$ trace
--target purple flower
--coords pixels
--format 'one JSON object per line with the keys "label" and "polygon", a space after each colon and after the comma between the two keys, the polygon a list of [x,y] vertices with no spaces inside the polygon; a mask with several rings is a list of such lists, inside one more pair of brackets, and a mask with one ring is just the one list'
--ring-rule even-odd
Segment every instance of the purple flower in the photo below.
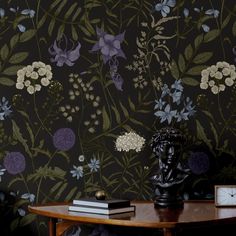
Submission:
{"label": "purple flower", "polygon": [[209,161],[209,157],[203,152],[193,152],[195,153],[191,153],[191,155],[189,159],[188,158],[188,163],[189,167],[193,173],[199,175],[207,172],[209,168],[210,164]]}
{"label": "purple flower", "polygon": [[122,50],[120,45],[123,41],[125,32],[115,36],[107,33],[98,28],[96,28],[96,32],[98,37],[98,42],[95,44],[91,50],[93,52],[100,50],[101,51],[104,63],[107,63],[113,56],[127,58]]}
{"label": "purple flower", "polygon": [[[78,41],[76,47],[73,42],[72,45],[69,50],[68,47],[68,41],[65,35],[63,38],[59,40],[60,41],[55,40],[53,45],[48,49],[49,53],[54,57],[50,59],[52,63],[53,62],[56,62],[57,67],[61,67],[65,64],[64,63],[69,66],[73,66],[75,61],[80,57],[80,51],[81,45]],[[63,43],[65,44],[63,48],[62,48],[61,44]]]}
{"label": "purple flower", "polygon": [[55,147],[59,150],[66,151],[70,149],[75,143],[75,135],[72,129],[68,128],[60,128],[54,133],[53,138],[53,143]]}
{"label": "purple flower", "polygon": [[4,166],[8,172],[9,173],[13,175],[23,172],[25,169],[25,165],[26,165],[25,161],[25,157],[19,152],[9,152],[5,157],[3,163]]}
{"label": "purple flower", "polygon": [[116,71],[118,71],[118,67],[119,63],[117,59],[115,58],[117,57],[115,57],[110,60],[109,59],[110,74],[112,79],[114,83],[116,88],[121,91],[123,91],[122,87],[123,85],[124,80],[123,79],[119,73]]}

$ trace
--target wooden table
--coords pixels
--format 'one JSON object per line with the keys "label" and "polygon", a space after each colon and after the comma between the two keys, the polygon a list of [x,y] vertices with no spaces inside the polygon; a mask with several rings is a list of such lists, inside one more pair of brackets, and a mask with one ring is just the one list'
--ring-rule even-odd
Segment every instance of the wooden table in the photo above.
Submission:
{"label": "wooden table", "polygon": [[68,204],[62,203],[64,204],[59,203],[47,205],[28,206],[29,212],[48,217],[49,219],[49,236],[60,236],[70,227],[76,224],[82,223],[89,224],[100,224],[133,227],[138,227],[162,229],[164,233],[164,236],[174,236],[179,229],[201,227],[211,227],[216,225],[236,223],[236,208],[216,208],[213,201],[185,201],[183,209],[158,209],[154,208],[154,204],[151,202],[144,201],[140,202],[132,202],[132,204],[136,206],[136,210],[134,214],[125,214],[123,217],[119,215],[113,215],[110,219],[108,216],[93,214],[81,214],[77,212],[68,212]]}

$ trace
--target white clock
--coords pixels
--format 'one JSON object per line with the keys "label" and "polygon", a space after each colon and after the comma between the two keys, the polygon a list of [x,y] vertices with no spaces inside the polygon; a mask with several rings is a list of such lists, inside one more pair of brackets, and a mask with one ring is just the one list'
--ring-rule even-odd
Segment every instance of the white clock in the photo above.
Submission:
{"label": "white clock", "polygon": [[219,207],[222,206],[236,206],[236,185],[215,185],[215,206]]}

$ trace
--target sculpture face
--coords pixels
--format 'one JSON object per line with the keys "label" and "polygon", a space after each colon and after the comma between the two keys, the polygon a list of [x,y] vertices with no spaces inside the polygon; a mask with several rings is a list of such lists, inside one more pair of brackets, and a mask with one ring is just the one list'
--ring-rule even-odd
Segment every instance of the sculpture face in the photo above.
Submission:
{"label": "sculpture face", "polygon": [[156,173],[152,178],[153,182],[157,189],[159,189],[160,195],[157,195],[155,201],[155,206],[159,207],[179,207],[183,206],[183,202],[179,195],[178,191],[180,186],[184,180],[188,177],[189,173],[188,169],[184,169],[181,164],[180,161],[182,146],[184,142],[184,138],[180,131],[173,128],[168,127],[162,129],[153,136],[151,144],[152,149],[156,156],[158,160],[159,167]]}
{"label": "sculpture face", "polygon": [[177,167],[179,159],[181,146],[178,144],[168,141],[161,141],[158,148],[159,150],[159,154],[160,168],[165,172],[167,172],[176,167]]}

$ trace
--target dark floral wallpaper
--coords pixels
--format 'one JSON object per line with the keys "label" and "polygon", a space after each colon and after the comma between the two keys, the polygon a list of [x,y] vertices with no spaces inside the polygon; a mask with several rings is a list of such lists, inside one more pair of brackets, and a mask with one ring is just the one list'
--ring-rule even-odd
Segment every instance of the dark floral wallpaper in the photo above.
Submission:
{"label": "dark floral wallpaper", "polygon": [[[154,193],[150,179],[157,166],[157,162],[150,148],[150,140],[155,131],[165,126],[172,126],[180,129],[186,136],[188,141],[183,150],[183,163],[191,169],[192,174],[182,189],[184,199],[213,199],[213,184],[228,183],[236,183],[235,141],[236,135],[236,2],[232,0],[125,0],[86,0],[82,1],[52,0],[47,1],[37,0],[1,0],[0,5],[0,189],[1,221],[5,226],[6,236],[28,226],[35,229],[34,235],[43,235],[47,227],[45,221],[27,211],[28,204],[56,201],[67,201],[84,196],[93,196],[96,190],[104,189],[110,197],[116,197],[132,199],[153,199]],[[145,145],[141,152],[116,150],[115,143],[117,137],[132,130],[145,139]],[[69,235],[80,235],[81,227],[76,230]]]}

